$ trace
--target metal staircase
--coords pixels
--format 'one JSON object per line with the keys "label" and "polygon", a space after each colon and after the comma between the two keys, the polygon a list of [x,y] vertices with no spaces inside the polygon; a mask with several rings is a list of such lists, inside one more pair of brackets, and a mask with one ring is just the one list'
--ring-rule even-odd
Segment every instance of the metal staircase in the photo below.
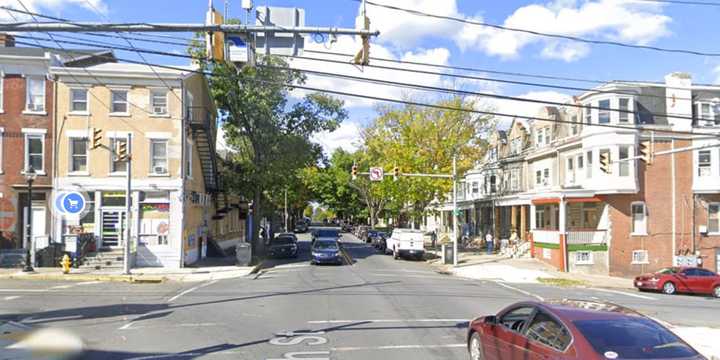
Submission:
{"label": "metal staircase", "polygon": [[207,192],[212,193],[219,191],[219,183],[217,173],[216,142],[216,128],[215,119],[206,107],[192,106],[187,108],[187,118],[190,128],[200,160],[206,189]]}

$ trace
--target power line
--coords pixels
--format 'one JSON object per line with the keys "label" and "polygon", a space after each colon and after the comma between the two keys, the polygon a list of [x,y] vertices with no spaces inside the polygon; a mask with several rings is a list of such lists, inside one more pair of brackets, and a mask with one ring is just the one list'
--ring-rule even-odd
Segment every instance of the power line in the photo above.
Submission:
{"label": "power line", "polygon": [[[418,16],[422,16],[468,24],[492,28],[499,30],[506,31],[524,33],[544,37],[568,40],[578,42],[599,45],[608,45],[621,47],[657,51],[655,52],[676,53],[700,56],[716,57],[720,57],[720,53],[705,52],[701,51],[682,49],[667,48],[645,45],[639,45],[607,40],[595,40],[583,38],[575,36],[541,32],[539,31],[503,26],[479,21],[449,16],[426,13],[417,10],[399,7],[391,5],[381,4],[365,0],[366,3],[373,6],[404,12]],[[352,0],[358,2],[364,0]]]}
{"label": "power line", "polygon": [[[515,114],[459,108],[448,106],[388,98],[353,93],[336,90],[330,90],[296,84],[279,83],[265,80],[256,80],[259,82],[276,85],[283,85],[289,89],[300,89],[344,96],[361,98],[378,101],[433,108],[448,110],[467,112],[478,114],[502,117],[516,118],[566,124],[619,129],[630,130],[651,130],[659,133],[696,136],[703,135],[714,138],[720,136],[720,134],[701,134],[689,131],[683,131],[667,129],[651,128],[640,128],[632,126],[628,126],[609,124],[589,123],[576,122],[565,120],[538,117]],[[159,68],[164,68],[200,74],[208,76],[214,76],[213,73],[206,71],[182,68],[168,65],[150,64]],[[114,58],[120,61],[139,64],[144,63],[134,60],[119,58]],[[36,47],[30,43],[16,42],[23,45]]]}
{"label": "power line", "polygon": [[[586,105],[545,100],[533,99],[511,96],[455,89],[400,82],[341,74],[305,69],[296,69],[296,70],[311,74],[328,77],[342,78],[348,80],[366,82],[382,85],[417,89],[421,90],[466,95],[485,97],[507,100],[557,106],[562,107],[570,107],[582,110],[587,109],[592,109],[602,111],[615,112],[636,115],[640,115],[640,112],[615,108]],[[109,46],[108,48],[125,51],[144,52],[159,55],[169,56],[199,60],[191,55],[177,54],[138,48],[130,49],[125,47]],[[697,117],[690,117],[678,115],[670,115],[666,113],[648,112],[644,114],[656,117],[669,117],[693,121],[698,120],[704,120]],[[88,45],[81,42],[60,41],[58,42],[63,42],[80,45]],[[606,92],[624,95],[636,95],[620,92]],[[24,38],[37,39],[37,38],[21,35],[17,37]],[[441,73],[432,73],[436,75],[444,75]],[[393,70],[400,70],[396,68],[389,68]],[[146,60],[143,63],[149,66]],[[39,39],[43,41],[49,40]],[[596,91],[601,93],[604,91]]]}
{"label": "power line", "polygon": [[[427,91],[441,92],[455,94],[493,98],[512,101],[525,102],[563,107],[571,107],[581,109],[592,109],[602,111],[615,112],[636,115],[640,115],[640,112],[615,108],[610,108],[588,105],[582,105],[555,101],[531,99],[511,96],[446,88],[417,84],[412,84],[408,83],[354,76],[313,70],[301,69],[296,70],[310,74],[320,75],[319,76],[340,78],[355,81],[368,82],[383,85],[417,89]],[[670,115],[666,113],[658,113],[648,112],[645,114],[657,117],[668,117],[693,121],[698,120],[705,120],[695,117],[690,117],[677,115]],[[270,66],[258,65],[270,68],[279,68],[274,66]]]}
{"label": "power line", "polygon": [[[591,92],[597,94],[611,94],[628,95],[642,97],[648,97],[666,99],[673,99],[672,97],[650,94],[640,94],[630,91],[617,91],[578,87],[523,81],[501,79],[460,74],[431,71],[407,68],[368,64],[363,67],[398,71],[458,78],[472,80],[494,82],[545,88],[551,88],[565,90]],[[339,60],[287,55],[277,55],[283,57],[306,60],[325,62],[354,66],[351,62]],[[392,61],[401,64],[412,64],[401,60],[392,60],[388,59],[387,61]],[[690,98],[681,98],[675,97],[674,100],[694,100]],[[421,63],[411,63],[415,65]]]}
{"label": "power line", "polygon": [[720,3],[714,2],[691,1],[679,0],[634,0],[632,1],[643,2],[664,3],[668,4],[691,5],[705,6],[709,6],[720,7]]}

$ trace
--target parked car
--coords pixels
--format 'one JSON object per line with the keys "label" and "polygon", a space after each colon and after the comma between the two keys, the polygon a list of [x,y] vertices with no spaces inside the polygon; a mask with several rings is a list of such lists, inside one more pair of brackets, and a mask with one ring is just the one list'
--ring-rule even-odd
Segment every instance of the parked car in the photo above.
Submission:
{"label": "parked car", "polygon": [[347,222],[343,222],[341,226],[341,231],[343,232],[352,233],[353,231],[353,226],[351,223],[346,221]]}
{"label": "parked car", "polygon": [[360,239],[362,240],[366,243],[371,243],[373,238],[379,235],[379,231],[375,229],[368,229],[364,237]]}
{"label": "parked car", "polygon": [[467,338],[467,348],[472,359],[581,359],[585,360],[628,359],[706,359],[680,338],[657,322],[633,310],[609,303],[577,300],[562,300],[553,302],[521,302],[508,306],[497,314],[477,318],[469,323]]}
{"label": "parked car", "polygon": [[376,236],[372,238],[371,243],[373,247],[379,251],[384,252],[387,246],[386,241],[387,237],[388,239],[388,234],[384,232],[378,232]]}
{"label": "parked car", "polygon": [[355,236],[359,239],[362,240],[364,240],[367,234],[367,232],[369,229],[369,227],[365,225],[361,225],[356,228]]}
{"label": "parked car", "polygon": [[391,235],[386,241],[386,245],[385,254],[391,253],[395,259],[404,258],[412,258],[419,259],[423,257],[425,252],[424,247],[424,234],[421,230],[407,229],[394,229]]}
{"label": "parked car", "polygon": [[327,264],[325,263],[341,265],[343,262],[343,257],[340,244],[337,240],[333,240],[326,238],[318,238],[313,244],[311,250],[311,264],[315,265],[320,264]]}
{"label": "parked car", "polygon": [[277,235],[274,239],[272,239],[269,245],[268,252],[271,257],[285,257],[296,258],[298,255],[298,251],[297,238],[294,234],[290,233],[282,233]]}
{"label": "parked car", "polygon": [[642,291],[661,291],[666,294],[685,293],[710,294],[720,299],[720,275],[709,270],[695,267],[669,267],[650,274],[646,274],[636,277],[634,281],[634,286]]}
{"label": "parked car", "polygon": [[296,233],[304,233],[308,231],[308,224],[304,221],[299,221],[295,224],[293,232],[294,231]]}

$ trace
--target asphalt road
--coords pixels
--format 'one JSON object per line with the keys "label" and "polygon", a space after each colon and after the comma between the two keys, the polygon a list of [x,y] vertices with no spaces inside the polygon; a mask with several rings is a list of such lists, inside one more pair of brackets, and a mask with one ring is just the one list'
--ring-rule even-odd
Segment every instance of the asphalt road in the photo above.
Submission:
{"label": "asphalt road", "polygon": [[466,280],[439,274],[424,262],[396,260],[376,252],[347,233],[342,240],[353,263],[340,266],[309,266],[309,236],[301,235],[301,252],[298,259],[270,261],[268,268],[251,277],[190,284],[169,283],[159,284],[25,282],[16,280],[0,281],[0,319],[8,319],[34,326],[57,327],[71,331],[82,337],[89,349],[84,358],[93,359],[185,359],[189,358],[228,359],[443,359],[466,358],[464,339],[467,320],[476,316],[492,313],[513,302],[530,299],[575,298],[610,301],[631,307],[677,325],[700,326],[716,326],[720,315],[720,301],[698,296],[667,296],[659,294],[597,289],[571,289],[543,285],[511,284]]}

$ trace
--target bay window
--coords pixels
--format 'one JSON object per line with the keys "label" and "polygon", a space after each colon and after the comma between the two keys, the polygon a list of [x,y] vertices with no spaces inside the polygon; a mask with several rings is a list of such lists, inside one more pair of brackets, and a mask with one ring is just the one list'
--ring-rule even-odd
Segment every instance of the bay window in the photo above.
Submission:
{"label": "bay window", "polygon": [[600,100],[598,103],[598,123],[603,124],[611,123],[610,122],[610,100]]}
{"label": "bay window", "polygon": [[629,122],[630,116],[630,112],[629,114],[630,109],[629,107],[630,99],[628,98],[620,98],[619,101],[619,122],[624,123],[625,123]]}

